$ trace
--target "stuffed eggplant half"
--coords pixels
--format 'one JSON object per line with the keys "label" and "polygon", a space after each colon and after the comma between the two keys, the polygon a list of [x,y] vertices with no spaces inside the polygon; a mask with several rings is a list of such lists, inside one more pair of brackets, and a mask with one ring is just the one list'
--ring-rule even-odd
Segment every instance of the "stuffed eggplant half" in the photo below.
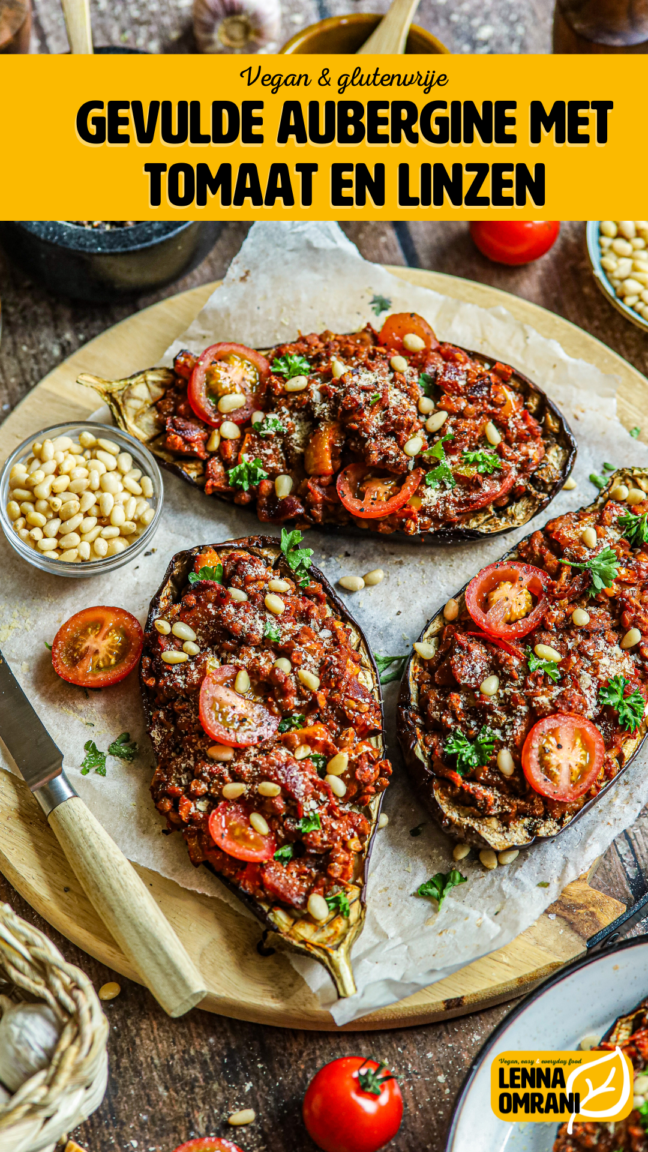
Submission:
{"label": "stuffed eggplant half", "polygon": [[410,776],[419,797],[448,833],[460,840],[498,851],[529,844],[535,837],[554,837],[601,795],[633,758],[645,737],[648,674],[648,471],[626,468],[613,474],[605,490],[591,506],[557,517],[525,539],[502,560],[484,569],[427,624],[407,666],[399,700],[398,733]]}
{"label": "stuffed eggplant half", "polygon": [[98,389],[121,426],[141,440],[171,469],[212,496],[252,508],[262,522],[358,533],[367,530],[433,542],[478,538],[518,528],[547,506],[567,479],[576,455],[575,441],[562,415],[539,387],[505,364],[438,340],[425,320],[412,312],[389,316],[379,333],[369,326],[351,335],[310,334],[262,353],[234,343],[219,343],[198,356],[181,351],[171,369],[154,369],[112,384],[84,374],[78,381]]}
{"label": "stuffed eggplant half", "polygon": [[623,1120],[615,1122],[596,1122],[574,1123],[570,1134],[567,1122],[560,1126],[552,1152],[648,1152],[648,997],[627,1015],[619,1017],[593,1050],[612,1051],[618,1047],[629,1057],[634,1069],[634,1107],[629,1116]]}
{"label": "stuffed eggplant half", "polygon": [[177,553],[149,609],[141,668],[141,685],[147,725],[157,761],[151,792],[170,829],[182,832],[193,865],[207,864],[289,947],[319,960],[329,970],[341,997],[355,992],[349,952],[363,925],[366,872],[383,793],[392,771],[383,754],[383,717],[378,671],[359,628],[310,559],[312,550],[300,547],[300,532],[284,532],[281,538],[253,537]]}

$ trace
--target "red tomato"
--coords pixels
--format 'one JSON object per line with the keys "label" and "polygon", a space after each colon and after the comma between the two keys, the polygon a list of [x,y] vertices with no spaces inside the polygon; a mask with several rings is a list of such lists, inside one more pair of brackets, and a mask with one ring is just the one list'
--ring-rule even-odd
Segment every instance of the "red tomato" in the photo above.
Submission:
{"label": "red tomato", "polygon": [[426,350],[432,350],[438,347],[439,343],[432,328],[424,318],[415,313],[395,313],[386,319],[378,336],[379,343],[399,352],[406,351],[403,347],[403,337],[408,334],[416,335],[424,341]]}
{"label": "red tomato", "polygon": [[405,505],[417,489],[424,473],[423,469],[418,468],[405,475],[404,481],[402,476],[384,475],[378,476],[373,468],[357,463],[348,466],[339,474],[336,485],[338,494],[345,508],[355,516],[362,518],[378,518],[388,516]]}
{"label": "red tomato", "polygon": [[183,1144],[174,1150],[176,1152],[241,1152],[239,1146],[229,1140],[212,1137],[195,1139]]}
{"label": "red tomato", "polygon": [[471,237],[482,254],[492,261],[509,265],[523,265],[533,261],[544,255],[554,244],[559,234],[560,222],[485,221],[470,223]]}
{"label": "red tomato", "polygon": [[505,651],[509,654],[520,658],[524,657],[522,651],[514,645],[509,643],[500,637],[496,637],[485,632],[467,632],[463,634],[482,639],[498,648]]}
{"label": "red tomato", "polygon": [[392,1140],[400,1127],[403,1111],[402,1095],[397,1081],[384,1066],[371,1059],[356,1057],[344,1057],[327,1064],[318,1072],[309,1085],[303,1102],[303,1116],[309,1135],[323,1152],[376,1152]]}
{"label": "red tomato", "polygon": [[199,701],[199,711],[200,721],[207,734],[220,743],[235,747],[243,747],[260,744],[275,734],[280,722],[280,717],[272,715],[262,704],[239,693],[227,685],[227,681],[233,681],[240,669],[225,665],[208,671],[202,683]]}
{"label": "red tomato", "polygon": [[572,803],[584,794],[595,782],[603,765],[605,754],[605,746],[602,735],[592,722],[579,715],[558,713],[544,718],[534,725],[527,737],[522,752],[522,765],[527,780],[533,789],[541,795],[566,803]]}
{"label": "red tomato", "polygon": [[[226,419],[242,425],[248,422],[255,408],[255,392],[270,370],[269,362],[257,351],[235,343],[220,343],[207,348],[199,358],[191,374],[187,392],[189,403],[198,417],[213,427],[218,427]],[[236,409],[224,414],[219,411],[217,402],[227,394],[239,393],[245,396],[245,403]]]}
{"label": "red tomato", "polygon": [[139,660],[143,645],[143,631],[137,619],[126,610],[116,607],[101,606],[85,609],[77,613],[62,625],[55,637],[52,647],[52,660],[55,671],[62,679],[79,686],[97,688],[109,686],[122,680],[131,672]]}
{"label": "red tomato", "polygon": [[539,568],[514,561],[500,561],[483,569],[469,584],[465,594],[466,606],[475,624],[482,630],[493,635],[511,639],[525,636],[538,626],[546,610],[546,590],[549,583],[549,575]]}
{"label": "red tomato", "polygon": [[506,466],[500,471],[489,476],[483,476],[481,486],[474,490],[466,490],[462,495],[457,489],[453,496],[453,510],[458,515],[477,510],[507,495],[515,483],[515,474],[512,468]]}
{"label": "red tomato", "polygon": [[263,835],[257,832],[250,824],[250,809],[241,803],[230,801],[223,801],[210,815],[208,825],[210,834],[216,846],[229,855],[239,860],[252,861],[263,861],[272,859],[277,847],[274,834]]}

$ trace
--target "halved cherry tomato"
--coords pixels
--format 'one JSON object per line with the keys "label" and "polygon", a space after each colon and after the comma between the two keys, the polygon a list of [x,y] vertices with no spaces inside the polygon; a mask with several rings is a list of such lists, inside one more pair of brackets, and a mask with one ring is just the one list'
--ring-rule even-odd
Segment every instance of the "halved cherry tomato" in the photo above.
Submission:
{"label": "halved cherry tomato", "polygon": [[463,514],[470,511],[475,511],[506,496],[515,483],[515,473],[512,468],[505,466],[508,470],[503,469],[489,476],[481,476],[481,484],[479,488],[473,490],[467,489],[462,494],[458,488],[453,493],[453,511],[458,514]]}
{"label": "halved cherry tomato", "polygon": [[212,1137],[194,1139],[189,1141],[176,1148],[174,1152],[242,1152],[239,1146],[230,1140]]}
{"label": "halved cherry tomato", "polygon": [[277,846],[274,834],[262,835],[250,825],[250,809],[243,804],[233,801],[223,801],[210,815],[208,825],[210,834],[216,846],[229,855],[239,860],[252,861],[263,861],[272,859]]}
{"label": "halved cherry tomato", "polygon": [[272,714],[261,704],[235,691],[227,684],[234,681],[239,668],[225,665],[208,671],[202,683],[199,700],[199,711],[200,721],[207,734],[220,743],[235,747],[243,747],[261,744],[275,733],[280,723],[280,717]]}
{"label": "halved cherry tomato", "polygon": [[595,782],[603,765],[605,754],[605,744],[601,734],[594,724],[580,715],[559,713],[544,718],[534,725],[527,737],[522,752],[522,765],[527,780],[533,789],[539,794],[564,803],[572,803],[584,794]]}
{"label": "halved cherry tomato", "polygon": [[523,653],[514,645],[509,643],[504,639],[485,632],[465,632],[464,635],[482,639],[506,652],[511,655],[522,659]]}
{"label": "halved cherry tomato", "polygon": [[338,494],[343,505],[355,516],[362,518],[378,518],[388,516],[405,505],[417,489],[424,473],[423,469],[417,468],[403,477],[389,474],[378,475],[378,470],[363,464],[356,463],[348,466],[340,472],[336,484]]}
{"label": "halved cherry tomato", "polygon": [[543,617],[547,605],[546,590],[550,579],[546,572],[533,566],[513,561],[500,561],[483,569],[469,584],[465,594],[466,606],[475,624],[484,632],[509,639],[525,636],[537,627]]}
{"label": "halved cherry tomato", "polygon": [[[257,351],[235,343],[220,343],[207,348],[199,358],[191,374],[187,392],[189,403],[197,416],[211,426],[219,427],[225,419],[241,425],[248,422],[255,407],[255,395],[259,386],[271,369],[268,361]],[[227,394],[239,393],[245,396],[245,403],[233,411],[223,414],[218,409],[218,401]]]}
{"label": "halved cherry tomato", "polygon": [[424,341],[426,350],[434,350],[440,345],[432,328],[424,318],[415,313],[395,313],[386,319],[378,336],[378,343],[399,352],[406,351],[403,346],[403,339],[405,335],[410,334],[416,335]]}
{"label": "halved cherry tomato", "polygon": [[55,636],[52,647],[52,660],[55,671],[62,679],[79,686],[97,688],[110,686],[124,679],[133,669],[139,660],[143,645],[143,630],[137,619],[129,611],[116,607],[100,606],[81,610],[63,624]]}
{"label": "halved cherry tomato", "polygon": [[309,1085],[303,1102],[303,1117],[309,1135],[323,1152],[376,1152],[387,1144],[397,1133],[402,1120],[403,1106],[401,1091],[397,1081],[385,1067],[374,1060],[357,1057],[344,1057],[333,1061],[321,1068]]}
{"label": "halved cherry tomato", "polygon": [[482,254],[492,261],[509,265],[522,265],[533,261],[544,255],[554,245],[560,230],[560,222],[539,221],[535,222],[509,221],[483,221],[470,223],[471,237]]}

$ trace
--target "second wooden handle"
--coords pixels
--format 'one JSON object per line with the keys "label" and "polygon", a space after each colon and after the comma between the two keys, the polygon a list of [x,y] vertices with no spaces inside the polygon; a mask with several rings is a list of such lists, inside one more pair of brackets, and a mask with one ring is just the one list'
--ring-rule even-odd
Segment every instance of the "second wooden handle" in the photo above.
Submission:
{"label": "second wooden handle", "polygon": [[78,796],[55,807],[48,819],[67,857],[89,898],[124,953],[138,971],[143,981],[171,1017],[181,1016],[201,1001],[207,993],[201,976],[176,934],[131,864]]}
{"label": "second wooden handle", "polygon": [[93,49],[89,0],[62,0],[62,4],[71,54],[93,54]]}

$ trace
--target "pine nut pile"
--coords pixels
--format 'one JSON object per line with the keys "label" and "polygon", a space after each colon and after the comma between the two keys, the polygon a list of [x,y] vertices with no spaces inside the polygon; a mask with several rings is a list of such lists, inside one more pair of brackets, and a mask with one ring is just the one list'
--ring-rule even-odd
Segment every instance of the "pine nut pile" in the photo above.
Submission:
{"label": "pine nut pile", "polygon": [[110,438],[95,437],[90,431],[81,431],[77,443],[67,436],[33,442],[31,456],[24,462],[16,463],[11,470],[7,511],[15,530],[22,540],[36,551],[65,562],[79,563],[112,557],[125,550],[137,540],[154,518],[155,512],[149,501],[154,493],[152,480],[133,465],[133,457]]}
{"label": "pine nut pile", "polygon": [[599,243],[602,255],[601,265],[618,298],[626,305],[639,314],[643,319],[648,320],[648,221],[601,221],[599,227]]}

